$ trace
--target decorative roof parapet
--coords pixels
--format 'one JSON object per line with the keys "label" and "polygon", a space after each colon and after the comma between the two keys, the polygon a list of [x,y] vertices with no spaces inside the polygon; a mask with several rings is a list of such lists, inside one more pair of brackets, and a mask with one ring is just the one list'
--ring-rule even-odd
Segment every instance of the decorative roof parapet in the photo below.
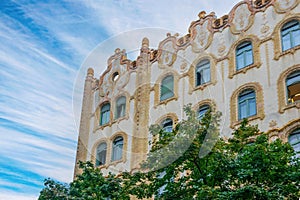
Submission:
{"label": "decorative roof parapet", "polygon": [[[169,33],[166,34],[166,38],[160,42],[157,49],[149,49],[149,39],[143,37],[141,49],[141,53],[145,53],[149,54],[150,62],[155,62],[157,61],[161,64],[171,66],[175,61],[178,50],[184,49],[188,46],[191,45],[194,52],[201,52],[209,47],[215,32],[222,32],[225,28],[229,27],[232,34],[242,34],[250,28],[254,20],[254,15],[258,12],[264,12],[269,7],[274,5],[276,12],[282,12],[287,9],[291,9],[297,5],[300,0],[286,0],[287,4],[280,0],[242,0],[233,7],[228,14],[218,18],[213,11],[208,14],[204,11],[199,12],[197,21],[192,21],[188,29],[188,34],[181,37],[177,33],[173,35]],[[107,72],[114,59],[118,59],[121,65],[127,65],[127,70],[135,70],[138,65],[139,57],[132,61],[127,58],[125,49],[121,51],[118,47],[113,55],[107,60],[108,67]],[[286,5],[285,8],[282,4]]]}

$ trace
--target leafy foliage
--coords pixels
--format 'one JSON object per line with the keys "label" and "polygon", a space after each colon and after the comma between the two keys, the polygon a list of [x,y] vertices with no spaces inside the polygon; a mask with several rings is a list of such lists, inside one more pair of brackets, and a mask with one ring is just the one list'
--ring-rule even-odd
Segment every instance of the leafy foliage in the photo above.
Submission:
{"label": "leafy foliage", "polygon": [[47,179],[45,179],[44,183],[45,187],[40,193],[39,200],[50,200],[48,199],[55,200],[63,200],[68,199],[68,193],[69,189],[67,184],[63,184],[59,182],[57,182],[49,178]]}
{"label": "leafy foliage", "polygon": [[124,187],[121,186],[122,180],[123,179],[119,178],[112,174],[108,174],[108,175],[104,177],[99,168],[94,167],[91,162],[85,162],[87,163],[79,162],[79,168],[83,169],[83,173],[77,176],[75,180],[68,185],[64,185],[60,183],[54,181],[50,179],[46,179],[44,183],[45,187],[40,193],[39,200],[95,200],[118,199],[123,199],[125,200],[130,199],[129,194],[124,191]]}
{"label": "leafy foliage", "polygon": [[133,173],[125,172],[117,176],[110,174],[104,177],[99,169],[94,167],[91,163],[79,163],[84,172],[76,178],[69,186],[58,183],[49,179],[45,180],[45,187],[41,192],[40,199],[103,199],[107,198],[114,199],[130,199],[130,195],[140,199],[144,198],[167,199],[181,199],[185,200],[196,199],[291,199],[297,199],[300,195],[300,162],[291,146],[278,139],[270,142],[267,134],[260,132],[257,126],[250,126],[245,119],[238,129],[233,132],[233,137],[227,140],[220,137],[218,128],[219,124],[220,114],[213,109],[205,115],[203,119],[199,120],[189,104],[185,107],[186,119],[180,122],[172,132],[165,132],[157,125],[150,126],[150,130],[153,135],[152,147],[147,159],[141,166],[141,171]]}

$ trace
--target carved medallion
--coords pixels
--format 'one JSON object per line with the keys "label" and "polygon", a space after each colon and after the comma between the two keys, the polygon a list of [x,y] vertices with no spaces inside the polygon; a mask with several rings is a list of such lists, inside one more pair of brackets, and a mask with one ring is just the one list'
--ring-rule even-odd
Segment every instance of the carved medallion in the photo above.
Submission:
{"label": "carved medallion", "polygon": [[194,27],[193,27],[192,31],[193,37],[194,38],[192,42],[191,41],[192,49],[194,52],[198,52],[202,51],[208,47],[210,45],[211,41],[212,33],[207,29],[209,21],[205,21],[202,25],[199,24]]}
{"label": "carved medallion", "polygon": [[173,41],[170,37],[170,40],[165,42],[161,45],[160,44],[159,51],[159,55],[160,55],[159,59],[159,63],[163,66],[167,65],[170,66],[175,62],[176,58],[177,51],[174,47]]}
{"label": "carved medallion", "polygon": [[219,39],[218,52],[219,56],[223,56],[225,52],[226,49],[225,42],[223,34],[221,34],[219,38],[221,39]]}
{"label": "carved medallion", "polygon": [[289,11],[294,8],[297,4],[298,2],[299,4],[298,0],[276,0],[275,5],[276,10],[279,12],[285,12]]}
{"label": "carved medallion", "polygon": [[266,35],[269,33],[270,27],[268,25],[268,21],[266,17],[266,13],[263,13],[263,19],[262,26],[260,30],[260,31],[264,37]]}
{"label": "carved medallion", "polygon": [[238,33],[242,32],[246,30],[250,27],[252,20],[251,12],[249,10],[246,3],[245,3],[243,4],[242,4],[236,8],[234,17],[232,23],[231,29],[233,33]]}

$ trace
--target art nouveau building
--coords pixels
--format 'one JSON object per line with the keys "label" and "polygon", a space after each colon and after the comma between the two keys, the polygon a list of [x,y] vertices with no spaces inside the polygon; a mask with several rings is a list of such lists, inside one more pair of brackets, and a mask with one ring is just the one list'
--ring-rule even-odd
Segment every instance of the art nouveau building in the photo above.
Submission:
{"label": "art nouveau building", "polygon": [[[182,109],[184,105],[191,103],[200,117],[213,105],[223,114],[220,130],[221,135],[228,137],[234,128],[238,127],[243,118],[247,118],[251,124],[257,124],[261,131],[269,133],[270,140],[278,138],[290,143],[300,153],[300,11],[299,0],[244,0],[239,3],[225,16],[218,18],[212,13],[200,12],[198,20],[192,22],[186,35],[182,37],[168,34],[166,38],[160,43],[157,49],[149,49],[149,42],[147,38],[143,39],[139,57],[134,61],[127,60],[125,50],[116,49],[115,54],[108,59],[108,68],[103,74],[95,76],[92,68],[88,70],[85,83],[76,162],[90,160],[103,169],[103,172],[112,171],[116,174],[120,171],[129,171],[139,168],[139,163],[146,158],[149,147],[148,142],[151,138],[148,127],[152,124],[161,124],[166,131],[171,130],[177,122],[185,117]],[[79,172],[76,167],[75,174]]]}

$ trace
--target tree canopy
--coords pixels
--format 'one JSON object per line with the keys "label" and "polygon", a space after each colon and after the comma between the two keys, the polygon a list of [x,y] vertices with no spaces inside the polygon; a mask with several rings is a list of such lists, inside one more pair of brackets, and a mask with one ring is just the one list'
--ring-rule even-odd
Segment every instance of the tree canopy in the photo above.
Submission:
{"label": "tree canopy", "polygon": [[63,184],[49,179],[45,179],[45,188],[41,191],[39,200],[50,199],[122,199],[126,200],[133,196],[139,199],[145,198],[166,199],[181,199],[186,200],[199,199],[297,199],[300,195],[300,162],[292,147],[288,143],[284,143],[279,139],[270,142],[267,134],[260,132],[257,126],[249,125],[245,119],[240,126],[232,133],[232,137],[226,140],[220,136],[219,125],[220,113],[214,110],[208,111],[200,121],[190,105],[184,108],[186,115],[186,119],[179,122],[172,132],[167,132],[157,125],[150,126],[150,131],[153,136],[152,147],[146,160],[141,165],[141,170],[137,172],[124,172],[118,175],[110,174],[104,177],[99,168],[94,167],[90,162],[79,164],[83,171],[71,184]]}

